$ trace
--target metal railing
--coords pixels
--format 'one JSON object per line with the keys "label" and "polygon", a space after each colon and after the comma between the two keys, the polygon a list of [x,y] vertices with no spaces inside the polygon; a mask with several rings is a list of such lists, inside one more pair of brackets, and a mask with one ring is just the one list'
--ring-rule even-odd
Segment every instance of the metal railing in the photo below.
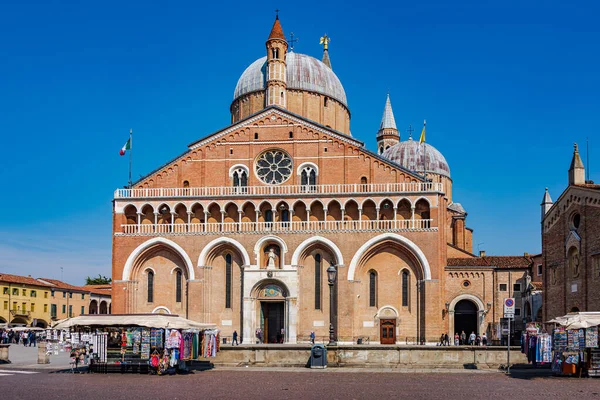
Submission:
{"label": "metal railing", "polygon": [[443,184],[434,182],[406,182],[402,183],[354,184],[294,185],[233,187],[200,187],[178,188],[155,188],[115,189],[114,199],[151,198],[203,198],[266,196],[294,196],[317,195],[359,194],[372,193],[386,193],[443,192]]}
{"label": "metal railing", "polygon": [[191,234],[215,234],[226,233],[297,232],[332,231],[415,231],[438,230],[432,226],[433,219],[414,219],[412,220],[357,220],[335,221],[301,221],[279,222],[235,222],[213,223],[184,223],[162,224],[122,224],[122,234],[127,235]]}

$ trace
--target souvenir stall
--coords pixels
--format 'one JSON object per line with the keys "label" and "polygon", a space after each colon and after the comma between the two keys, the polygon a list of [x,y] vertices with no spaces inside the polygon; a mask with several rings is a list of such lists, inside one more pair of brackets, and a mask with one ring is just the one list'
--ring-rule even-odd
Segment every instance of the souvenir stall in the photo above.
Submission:
{"label": "souvenir stall", "polygon": [[552,336],[543,329],[539,323],[531,322],[526,324],[526,328],[521,337],[521,352],[527,355],[528,362],[532,363],[534,367],[552,362]]}
{"label": "souvenir stall", "polygon": [[552,371],[555,375],[562,376],[581,376],[600,377],[600,351],[598,339],[598,328],[600,324],[600,312],[581,312],[579,313],[572,313],[554,319],[549,322],[557,325],[553,331],[553,346]]}
{"label": "souvenir stall", "polygon": [[134,315],[93,315],[76,317],[57,323],[53,328],[68,329],[72,347],[79,349],[79,359],[85,363],[89,357],[90,372],[131,372],[165,374],[175,374],[178,369],[182,370],[186,368],[186,362],[200,357],[214,357],[219,349],[219,331],[215,325],[195,322],[175,315],[153,314],[138,314]]}

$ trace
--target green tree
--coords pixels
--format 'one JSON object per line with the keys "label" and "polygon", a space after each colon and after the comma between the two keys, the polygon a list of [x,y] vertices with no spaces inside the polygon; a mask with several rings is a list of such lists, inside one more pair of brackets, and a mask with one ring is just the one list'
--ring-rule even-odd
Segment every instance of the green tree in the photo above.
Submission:
{"label": "green tree", "polygon": [[99,274],[98,277],[93,277],[95,278],[90,277],[86,277],[86,285],[93,285],[110,284],[112,280],[111,279],[111,278],[106,277]]}

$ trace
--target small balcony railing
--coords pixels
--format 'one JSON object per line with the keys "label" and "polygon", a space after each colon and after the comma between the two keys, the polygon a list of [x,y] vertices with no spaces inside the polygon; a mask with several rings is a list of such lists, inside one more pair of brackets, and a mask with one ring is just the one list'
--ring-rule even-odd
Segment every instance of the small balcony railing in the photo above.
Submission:
{"label": "small balcony railing", "polygon": [[29,311],[25,311],[21,310],[17,309],[19,310],[11,310],[10,313],[15,317],[21,317],[30,318],[31,313]]}
{"label": "small balcony railing", "polygon": [[231,197],[248,197],[259,196],[263,197],[274,196],[300,196],[356,194],[422,193],[443,192],[443,184],[434,182],[418,182],[416,183],[392,183],[370,184],[335,184],[313,185],[309,186],[300,185],[259,186],[237,187],[232,186],[226,187],[206,187],[170,188],[116,189],[114,195],[114,199],[155,198],[208,198]]}
{"label": "small balcony railing", "polygon": [[357,220],[335,221],[301,221],[279,222],[235,222],[213,223],[185,223],[163,224],[122,224],[122,232],[115,233],[119,235],[164,235],[168,234],[181,235],[200,235],[234,233],[289,233],[320,232],[327,231],[331,232],[386,231],[436,231],[437,227],[432,227],[433,219],[415,219],[411,220]]}

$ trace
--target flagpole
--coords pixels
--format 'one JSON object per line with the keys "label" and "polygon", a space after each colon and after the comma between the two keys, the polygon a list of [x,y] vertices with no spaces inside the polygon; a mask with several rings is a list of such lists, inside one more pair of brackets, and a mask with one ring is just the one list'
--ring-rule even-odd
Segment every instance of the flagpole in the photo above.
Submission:
{"label": "flagpole", "polygon": [[129,140],[130,145],[129,154],[130,155],[129,160],[129,175],[128,184],[130,189],[132,186],[132,129],[130,129],[130,136]]}

